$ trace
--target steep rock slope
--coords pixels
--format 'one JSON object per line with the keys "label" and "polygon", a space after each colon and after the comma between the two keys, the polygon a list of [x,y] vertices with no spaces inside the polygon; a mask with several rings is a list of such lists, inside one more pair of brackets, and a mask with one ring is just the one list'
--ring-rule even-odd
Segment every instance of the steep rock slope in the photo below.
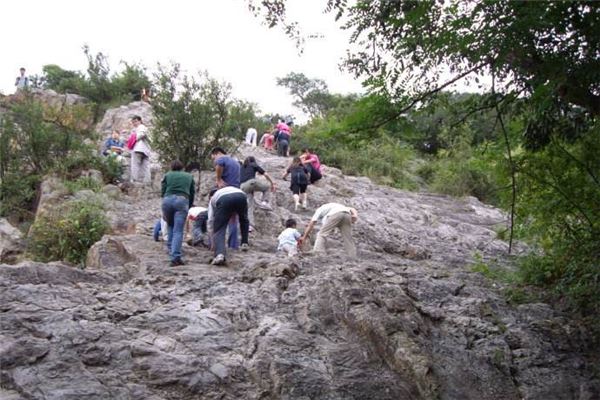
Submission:
{"label": "steep rock slope", "polygon": [[[470,269],[476,255],[499,268],[510,268],[512,260],[506,256],[507,244],[497,239],[494,229],[505,222],[505,214],[473,199],[454,199],[436,195],[409,193],[375,185],[365,178],[351,177],[326,167],[323,182],[310,188],[310,210],[294,213],[288,183],[279,178],[288,160],[245,147],[238,156],[254,154],[278,183],[273,212],[256,210],[257,231],[252,234],[249,253],[230,252],[228,267],[212,267],[208,250],[184,247],[187,265],[171,269],[163,243],[153,242],[149,230],[161,211],[157,187],[133,186],[109,207],[114,232],[91,248],[86,271],[57,263],[43,264],[28,262],[0,268],[0,352],[2,396],[13,399],[507,399],[594,399],[599,397],[599,383],[592,370],[597,354],[586,346],[590,334],[546,304],[507,305],[496,285]],[[358,208],[360,218],[354,229],[360,259],[348,260],[337,242],[330,256],[306,255],[295,261],[274,253],[276,236],[286,218],[294,215],[304,227],[316,206],[329,201],[339,201]],[[215,177],[208,172],[201,174],[199,205]]]}

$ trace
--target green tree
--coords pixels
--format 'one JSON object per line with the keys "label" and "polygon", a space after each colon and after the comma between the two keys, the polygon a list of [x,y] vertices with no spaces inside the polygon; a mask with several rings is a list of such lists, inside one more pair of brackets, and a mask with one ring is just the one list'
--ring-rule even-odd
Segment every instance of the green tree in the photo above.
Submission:
{"label": "green tree", "polygon": [[322,117],[329,110],[335,107],[337,98],[329,93],[326,83],[320,79],[312,79],[307,77],[302,73],[291,72],[283,78],[276,78],[277,85],[287,88],[295,99],[293,104],[312,117]]}
{"label": "green tree", "polygon": [[4,114],[0,117],[0,215],[13,217],[18,220],[29,219],[31,211],[35,209],[35,203],[37,186],[44,175],[52,171],[63,170],[75,153],[89,154],[89,150],[83,144],[84,139],[90,137],[90,132],[81,129],[79,121],[88,119],[90,110],[85,107],[73,106],[57,110],[35,99],[31,93],[27,93],[17,102],[13,103],[8,113]]}
{"label": "green tree", "polygon": [[43,75],[34,78],[34,86],[45,89],[51,89],[61,93],[71,93],[80,95],[92,101],[95,121],[99,119],[108,107],[125,104],[135,100],[140,100],[140,93],[143,88],[150,90],[151,86],[150,80],[146,73],[145,67],[137,64],[130,64],[123,62],[124,67],[122,71],[111,73],[108,57],[101,52],[93,54],[87,45],[82,48],[88,64],[85,74],[77,71],[70,71],[53,64],[43,66]]}
{"label": "green tree", "polygon": [[168,68],[160,66],[155,78],[155,92],[152,103],[154,118],[153,142],[160,154],[161,160],[166,163],[178,158],[185,164],[197,162],[204,167],[208,166],[210,161],[208,154],[212,147],[219,145],[229,147],[234,143],[234,139],[241,139],[247,128],[258,126],[255,105],[231,97],[231,84],[217,81],[205,73],[196,78],[181,74],[179,65],[175,64]]}

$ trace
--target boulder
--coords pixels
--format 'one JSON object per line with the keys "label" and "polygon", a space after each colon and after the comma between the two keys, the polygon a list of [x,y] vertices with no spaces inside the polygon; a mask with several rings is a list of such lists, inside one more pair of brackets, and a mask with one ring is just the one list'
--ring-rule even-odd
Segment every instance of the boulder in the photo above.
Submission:
{"label": "boulder", "polygon": [[89,249],[85,264],[87,269],[92,270],[98,270],[106,272],[112,275],[116,275],[127,280],[132,278],[138,272],[139,268],[129,266],[128,263],[139,263],[138,259],[126,246],[123,242],[110,236],[104,236],[101,240],[96,243]]}
{"label": "boulder", "polygon": [[[141,116],[143,123],[148,127],[149,131],[153,126],[152,122],[153,120],[152,107],[148,103],[141,101],[137,101],[129,104],[107,110],[104,115],[102,120],[97,124],[95,129],[103,139],[109,136],[114,129],[120,131],[130,131],[132,127],[131,122],[131,118],[135,115]],[[122,137],[121,140],[126,140],[128,137]]]}
{"label": "boulder", "polygon": [[0,218],[0,262],[5,263],[11,263],[15,262],[18,256],[24,251],[25,247],[23,239],[23,234],[16,228],[11,225],[5,218]]}
{"label": "boulder", "polygon": [[59,177],[54,175],[45,177],[40,186],[40,196],[38,202],[36,214],[36,218],[41,215],[56,208],[70,197],[70,192]]}

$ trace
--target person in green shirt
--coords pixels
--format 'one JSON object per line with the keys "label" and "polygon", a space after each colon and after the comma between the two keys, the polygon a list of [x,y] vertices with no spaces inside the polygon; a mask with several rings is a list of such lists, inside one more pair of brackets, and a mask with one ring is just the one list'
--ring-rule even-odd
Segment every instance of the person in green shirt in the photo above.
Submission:
{"label": "person in green shirt", "polygon": [[189,208],[193,205],[195,189],[195,185],[192,175],[183,171],[183,162],[176,160],[171,163],[171,171],[165,174],[162,180],[161,185],[162,209],[163,217],[167,223],[167,231],[168,235],[167,244],[171,261],[171,266],[177,266],[185,264],[182,258],[182,247],[184,227]]}

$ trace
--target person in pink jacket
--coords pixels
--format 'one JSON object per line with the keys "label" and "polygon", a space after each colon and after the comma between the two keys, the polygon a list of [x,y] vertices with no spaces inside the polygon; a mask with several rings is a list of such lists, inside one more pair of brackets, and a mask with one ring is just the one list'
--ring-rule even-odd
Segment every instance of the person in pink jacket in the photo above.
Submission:
{"label": "person in pink jacket", "polygon": [[300,157],[303,165],[308,169],[310,176],[310,184],[313,184],[322,178],[321,167],[320,161],[318,156],[310,151],[308,148],[304,148]]}

